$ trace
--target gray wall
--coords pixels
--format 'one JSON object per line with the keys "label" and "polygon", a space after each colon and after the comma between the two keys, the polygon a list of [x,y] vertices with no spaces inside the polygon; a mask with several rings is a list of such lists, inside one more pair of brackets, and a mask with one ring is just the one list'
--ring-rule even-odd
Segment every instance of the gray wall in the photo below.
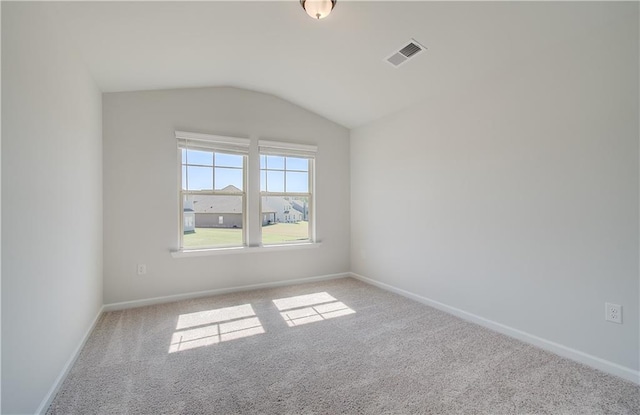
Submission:
{"label": "gray wall", "polygon": [[70,52],[69,43],[55,35],[47,7],[31,3],[2,3],[2,277],[2,414],[34,413],[41,404],[90,327],[102,305],[102,186],[101,95],[79,58]]}
{"label": "gray wall", "polygon": [[[514,62],[501,72],[470,85],[450,85],[449,93],[351,131],[351,234],[352,270],[359,274],[638,371],[639,363],[638,254],[639,250],[638,3],[617,4],[599,30],[579,34],[580,21],[567,22],[567,36],[525,62]],[[389,216],[389,198],[420,209],[405,209],[407,226],[379,219]],[[623,304],[624,325],[604,321],[604,302]],[[543,45],[545,32],[538,33]]]}
{"label": "gray wall", "polygon": [[[227,213],[223,214],[215,213],[199,213],[195,212],[195,221],[196,227],[219,228],[233,228],[234,226],[238,228],[242,228],[242,214],[232,213],[231,214]],[[219,223],[219,218],[221,215],[223,218],[223,223],[221,226]]]}
{"label": "gray wall", "polygon": [[[198,88],[188,89],[103,94],[104,171],[104,255],[104,299],[106,304],[183,293],[338,273],[349,271],[349,218],[342,214],[345,207],[336,205],[335,200],[349,201],[349,133],[347,129],[274,96],[233,88]],[[174,131],[176,130],[249,137],[255,145],[258,138],[313,144],[318,144],[316,189],[318,239],[323,242],[319,248],[297,251],[295,257],[286,252],[253,253],[250,259],[235,255],[224,255],[173,259],[169,252],[178,248],[178,159]],[[155,207],[144,215],[131,215],[131,207],[143,205]],[[136,275],[136,263],[146,263],[148,272],[144,277]],[[248,205],[257,209],[259,199],[248,194]]]}

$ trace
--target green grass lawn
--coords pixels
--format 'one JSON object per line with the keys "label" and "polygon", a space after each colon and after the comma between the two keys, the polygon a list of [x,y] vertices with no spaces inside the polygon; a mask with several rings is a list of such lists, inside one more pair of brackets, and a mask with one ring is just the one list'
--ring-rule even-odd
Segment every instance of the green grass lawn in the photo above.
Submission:
{"label": "green grass lawn", "polygon": [[[222,245],[235,245],[237,246],[242,244],[242,229],[236,228],[196,228],[196,233],[185,234],[183,240],[185,249],[194,249]],[[308,222],[302,221],[298,223],[279,223],[271,225],[263,226],[262,230],[263,240],[263,244],[273,244],[296,241],[308,240]]]}
{"label": "green grass lawn", "polygon": [[183,238],[183,245],[185,249],[190,249],[208,247],[218,245],[242,245],[242,229],[236,228],[196,228],[196,232],[194,233],[185,234]]}
{"label": "green grass lawn", "polygon": [[308,231],[309,227],[307,221],[301,221],[297,223],[280,223],[264,226],[262,228],[263,244],[269,244],[304,240],[308,240],[309,236]]}

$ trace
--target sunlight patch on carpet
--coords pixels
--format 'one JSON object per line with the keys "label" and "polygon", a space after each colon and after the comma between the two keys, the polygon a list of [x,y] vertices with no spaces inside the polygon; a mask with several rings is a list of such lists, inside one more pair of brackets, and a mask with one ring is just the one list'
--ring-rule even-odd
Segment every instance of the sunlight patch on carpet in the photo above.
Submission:
{"label": "sunlight patch on carpet", "polygon": [[297,326],[347,315],[356,313],[355,311],[326,292],[320,292],[312,294],[304,295],[273,300],[281,315],[289,327]]}
{"label": "sunlight patch on carpet", "polygon": [[261,323],[250,304],[243,305],[180,315],[176,326],[176,330],[173,334],[169,348],[169,353],[187,350],[211,345],[223,342],[265,333]]}

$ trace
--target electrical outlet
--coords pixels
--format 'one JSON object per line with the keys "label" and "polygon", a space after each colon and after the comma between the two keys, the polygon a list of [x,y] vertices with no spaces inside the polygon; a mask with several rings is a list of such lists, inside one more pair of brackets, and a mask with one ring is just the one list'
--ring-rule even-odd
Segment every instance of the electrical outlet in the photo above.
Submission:
{"label": "electrical outlet", "polygon": [[605,303],[605,320],[608,321],[620,324],[622,324],[622,306],[620,305],[609,303]]}
{"label": "electrical outlet", "polygon": [[137,267],[137,273],[138,275],[142,275],[146,274],[147,271],[146,264],[138,264]]}

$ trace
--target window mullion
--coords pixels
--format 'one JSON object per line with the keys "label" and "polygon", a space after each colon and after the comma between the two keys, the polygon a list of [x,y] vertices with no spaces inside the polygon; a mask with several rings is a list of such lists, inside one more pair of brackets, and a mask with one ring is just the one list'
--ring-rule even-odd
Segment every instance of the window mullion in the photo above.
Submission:
{"label": "window mullion", "polygon": [[184,166],[185,174],[185,190],[189,191],[189,187],[188,160],[188,150],[182,150],[185,151],[185,168]]}
{"label": "window mullion", "polygon": [[261,213],[260,194],[261,174],[260,155],[258,150],[257,139],[253,139],[249,151],[247,158],[246,172],[247,178],[247,188],[245,192],[247,195],[247,212],[246,219],[247,223],[246,242],[246,246],[259,246],[261,241],[261,220],[260,222]]}
{"label": "window mullion", "polygon": [[213,155],[212,178],[212,189],[215,190],[215,178],[216,160],[216,154],[214,151],[212,157]]}

